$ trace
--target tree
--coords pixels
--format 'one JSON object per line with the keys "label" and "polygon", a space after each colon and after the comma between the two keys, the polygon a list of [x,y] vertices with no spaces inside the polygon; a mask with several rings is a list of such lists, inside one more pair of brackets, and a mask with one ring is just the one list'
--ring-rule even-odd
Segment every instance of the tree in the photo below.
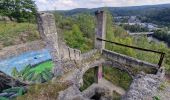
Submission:
{"label": "tree", "polygon": [[70,47],[79,49],[80,50],[83,52],[87,51],[91,49],[91,46],[89,44],[89,39],[87,39],[87,38],[83,36],[83,34],[78,26],[79,25],[74,24],[72,27],[72,30],[67,31],[64,33],[64,37],[66,41],[66,42]]}
{"label": "tree", "polygon": [[76,23],[80,28],[80,29],[84,34],[83,33],[84,36],[93,40],[94,39],[95,29],[95,20],[94,16],[93,16],[88,13],[84,13],[86,14],[80,14],[76,16]]}
{"label": "tree", "polygon": [[19,22],[26,22],[31,21],[31,22],[35,21],[35,17],[37,10],[35,3],[33,0],[3,0],[1,1],[0,2],[0,11],[1,15],[6,16],[7,16],[11,19],[14,18]]}
{"label": "tree", "polygon": [[170,45],[170,35],[167,30],[156,30],[153,35],[154,37],[160,40],[162,40],[166,42]]}
{"label": "tree", "polygon": [[10,17],[12,12],[14,8],[14,1],[12,0],[1,0],[0,3],[0,15],[5,16],[6,16]]}

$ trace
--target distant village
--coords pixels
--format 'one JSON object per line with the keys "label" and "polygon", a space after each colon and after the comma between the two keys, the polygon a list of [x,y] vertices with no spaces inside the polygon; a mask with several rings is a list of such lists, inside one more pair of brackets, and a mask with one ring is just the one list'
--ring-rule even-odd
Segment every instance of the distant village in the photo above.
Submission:
{"label": "distant village", "polygon": [[[153,41],[159,43],[159,42],[163,42],[169,46],[168,43],[163,40],[160,39],[153,36],[157,30],[169,30],[167,26],[166,28],[164,25],[164,27],[157,25],[153,23],[142,22],[137,16],[117,16],[119,17],[114,17],[115,24],[124,28],[126,30],[129,35],[137,37],[141,36],[145,36],[143,35],[147,36],[149,42]],[[131,28],[134,28],[135,27],[136,27],[136,28],[134,33],[133,31],[132,33]],[[167,34],[170,34],[170,31],[167,31]],[[140,30],[140,28],[143,28],[143,30]],[[126,28],[122,27],[125,26],[128,28]],[[137,27],[135,26],[137,26],[139,27]]]}
{"label": "distant village", "polygon": [[145,28],[148,28],[149,32],[160,29],[158,25],[152,23],[140,22],[142,21],[138,19],[137,16],[117,16],[119,17],[114,17],[116,24],[117,25],[123,24],[128,25],[138,25]]}

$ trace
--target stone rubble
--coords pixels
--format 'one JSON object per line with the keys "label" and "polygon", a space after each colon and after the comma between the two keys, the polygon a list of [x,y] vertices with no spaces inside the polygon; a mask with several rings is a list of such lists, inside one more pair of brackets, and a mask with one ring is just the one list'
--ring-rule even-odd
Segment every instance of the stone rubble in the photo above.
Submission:
{"label": "stone rubble", "polygon": [[151,74],[147,74],[141,73],[142,74],[138,74],[134,79],[129,89],[126,94],[122,97],[122,100],[152,100],[154,96],[154,95],[159,87],[163,80],[159,77],[158,76],[158,75]]}

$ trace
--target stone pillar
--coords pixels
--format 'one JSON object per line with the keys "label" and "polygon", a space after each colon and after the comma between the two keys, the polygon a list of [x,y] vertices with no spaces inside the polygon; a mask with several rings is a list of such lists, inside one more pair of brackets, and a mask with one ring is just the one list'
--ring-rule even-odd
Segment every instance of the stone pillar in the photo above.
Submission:
{"label": "stone pillar", "polygon": [[55,19],[53,14],[45,13],[39,13],[37,17],[38,23],[38,27],[41,38],[46,42],[47,47],[50,51],[50,53],[52,57],[52,59],[55,64],[55,66],[53,70],[54,75],[57,76],[63,74],[63,70],[62,66],[61,57],[59,50],[58,41],[58,36],[55,23]]}
{"label": "stone pillar", "polygon": [[95,68],[95,72],[94,70],[95,77],[94,78],[96,79],[94,79],[96,83],[99,83],[103,77],[103,69],[102,64],[96,67]]}
{"label": "stone pillar", "polygon": [[103,67],[101,63],[98,67],[98,83],[102,80],[103,76]]}
{"label": "stone pillar", "polygon": [[106,15],[104,11],[96,11],[95,13],[97,22],[96,31],[95,38],[95,49],[97,49],[101,51],[103,51],[101,50],[105,48],[105,43],[106,42],[102,41],[96,39],[97,38],[105,39],[106,35]]}

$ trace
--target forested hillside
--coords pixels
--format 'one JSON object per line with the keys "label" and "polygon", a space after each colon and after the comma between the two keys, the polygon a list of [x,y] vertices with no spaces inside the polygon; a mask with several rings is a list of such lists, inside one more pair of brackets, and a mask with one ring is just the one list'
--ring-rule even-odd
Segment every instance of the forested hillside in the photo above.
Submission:
{"label": "forested hillside", "polygon": [[[164,4],[160,5],[156,5],[140,6],[124,7],[107,7],[109,11],[110,11],[112,15],[117,16],[130,16],[141,15],[145,15],[149,13],[154,12],[160,11],[167,8],[170,8],[170,4]],[[91,13],[91,14],[98,9],[100,10],[104,8],[95,8],[91,9],[83,8],[77,8],[79,9],[75,9],[66,11],[58,11],[60,12],[67,16],[74,15],[78,13],[87,12]]]}
{"label": "forested hillside", "polygon": [[[169,21],[170,19],[169,15],[170,9],[170,4],[164,4],[160,5],[154,5],[140,6],[124,7],[106,7],[111,13],[114,17],[119,16],[136,16],[140,17],[142,21],[147,22],[152,22],[157,24],[170,25]],[[66,11],[58,11],[61,13],[66,16],[73,16],[80,13],[89,13],[93,15],[95,11],[99,9],[99,10],[104,9],[106,8],[95,8],[91,9],[81,8],[77,8],[79,9],[75,9]]]}

